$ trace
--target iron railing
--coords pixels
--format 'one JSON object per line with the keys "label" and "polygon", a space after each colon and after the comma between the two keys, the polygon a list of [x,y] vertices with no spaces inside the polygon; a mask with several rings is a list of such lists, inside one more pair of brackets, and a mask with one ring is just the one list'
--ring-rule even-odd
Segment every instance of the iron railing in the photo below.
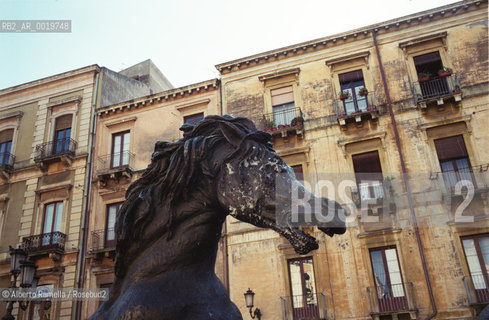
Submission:
{"label": "iron railing", "polygon": [[474,166],[456,170],[452,170],[440,172],[432,172],[430,178],[432,180],[438,180],[445,192],[451,195],[455,195],[457,191],[464,192],[469,188],[473,188],[475,192],[487,191],[489,188],[489,164],[482,165]]}
{"label": "iron railing", "polygon": [[280,130],[285,128],[296,127],[302,127],[304,119],[301,109],[298,107],[292,107],[294,108],[284,109],[279,111],[275,111],[264,115],[266,123],[266,129],[271,129]]}
{"label": "iron railing", "polygon": [[22,238],[22,248],[30,254],[35,253],[48,252],[63,253],[65,248],[66,235],[60,232],[54,232],[50,233],[46,233]]}
{"label": "iron railing", "polygon": [[63,139],[55,140],[40,144],[35,147],[35,155],[34,160],[39,161],[63,155],[69,155],[74,156],[77,145],[76,141],[70,138],[66,138],[68,139]]}
{"label": "iron railing", "polygon": [[489,303],[489,276],[482,274],[472,274],[472,275],[463,277],[463,280],[468,300],[470,305],[478,304],[482,304]]}
{"label": "iron railing", "polygon": [[378,285],[374,287],[368,287],[367,290],[372,314],[373,313],[382,313],[408,311],[416,309],[413,292],[413,285],[410,281],[409,283],[390,284],[384,285]]}
{"label": "iron railing", "polygon": [[426,81],[419,81],[413,83],[413,91],[416,103],[426,100],[442,98],[446,96],[450,96],[461,93],[460,84],[456,75],[452,73],[450,76],[442,77],[435,77]]}
{"label": "iron railing", "polygon": [[111,229],[106,229],[94,231],[92,233],[91,251],[94,252],[110,249],[114,249],[116,245],[115,235],[114,231],[115,232],[113,228],[109,228]]}
{"label": "iron railing", "polygon": [[15,160],[15,156],[12,154],[8,152],[2,152],[4,153],[0,153],[0,168],[3,168],[7,170],[12,170]]}
{"label": "iron railing", "polygon": [[359,98],[351,98],[343,100],[339,99],[334,100],[335,104],[336,117],[339,119],[352,117],[366,113],[370,113],[378,111],[378,107],[379,105],[376,96],[374,92],[369,92],[367,96],[363,96]]}
{"label": "iron railing", "polygon": [[134,170],[135,155],[129,151],[125,151],[121,153],[115,153],[102,156],[98,158],[97,171],[98,175],[103,174],[110,172],[118,171],[127,169]]}
{"label": "iron railing", "polygon": [[285,297],[281,297],[282,308],[283,318],[289,320],[317,320],[326,318],[326,309],[325,298],[324,294],[320,293],[311,293],[304,295],[298,295]]}

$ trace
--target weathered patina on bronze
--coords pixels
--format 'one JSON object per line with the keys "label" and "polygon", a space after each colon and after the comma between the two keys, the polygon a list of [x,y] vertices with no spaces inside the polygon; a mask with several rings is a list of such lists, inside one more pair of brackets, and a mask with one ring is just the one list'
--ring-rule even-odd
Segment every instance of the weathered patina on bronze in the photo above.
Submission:
{"label": "weathered patina on bronze", "polygon": [[[257,130],[253,122],[245,118],[234,118],[230,116],[209,116],[195,126],[183,125],[184,137],[175,143],[157,142],[150,164],[140,179],[130,186],[116,222],[117,245],[116,250],[115,279],[109,298],[90,319],[95,320],[103,319],[120,320],[139,319],[180,320],[229,320],[242,319],[240,312],[230,300],[225,289],[214,272],[218,242],[221,236],[222,224],[228,214],[242,221],[264,228],[271,228],[286,238],[300,255],[319,248],[315,238],[286,223],[277,224],[276,205],[278,201],[286,202],[290,194],[275,194],[276,179],[285,179],[284,184],[296,179],[294,173],[274,151],[270,143],[271,135]],[[323,226],[319,228],[329,235],[345,232],[344,225],[337,220],[335,225]],[[328,199],[322,199],[322,204],[327,207]],[[288,221],[286,215],[280,221]],[[342,208],[335,202],[335,208]]]}

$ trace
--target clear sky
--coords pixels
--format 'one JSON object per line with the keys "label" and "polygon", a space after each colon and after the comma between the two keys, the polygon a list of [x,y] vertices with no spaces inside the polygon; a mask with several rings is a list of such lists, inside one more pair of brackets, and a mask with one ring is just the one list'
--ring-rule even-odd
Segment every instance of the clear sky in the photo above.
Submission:
{"label": "clear sky", "polygon": [[0,0],[0,20],[53,20],[57,19],[72,20],[72,33],[0,33],[0,89],[24,83],[89,65],[96,64],[118,71],[150,58],[172,83],[176,87],[218,77],[215,65],[242,57],[346,31],[455,2],[444,0],[376,0],[362,1],[358,0],[342,1],[314,0],[210,0],[206,1],[172,0],[142,0],[136,1],[104,0]]}

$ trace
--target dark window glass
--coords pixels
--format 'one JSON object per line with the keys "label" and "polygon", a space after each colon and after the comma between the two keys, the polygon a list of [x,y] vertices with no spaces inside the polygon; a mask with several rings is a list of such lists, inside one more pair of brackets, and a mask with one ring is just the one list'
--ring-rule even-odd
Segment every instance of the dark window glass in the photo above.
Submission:
{"label": "dark window glass", "polygon": [[204,114],[202,113],[197,113],[199,114],[195,114],[187,116],[184,117],[184,123],[187,124],[195,125],[204,119]]}
{"label": "dark window glass", "polygon": [[470,163],[464,140],[462,135],[438,139],[434,140],[436,150],[446,186],[450,189],[454,189],[458,182],[464,180],[473,183],[473,177]]}
{"label": "dark window glass", "polygon": [[357,154],[352,156],[353,164],[360,197],[360,199],[378,199],[384,197],[383,186],[382,184],[383,178],[380,160],[378,153],[378,151],[366,152],[368,153]]}
{"label": "dark window glass", "polygon": [[344,100],[343,101],[344,108],[346,115],[351,114],[357,112],[363,112],[367,111],[367,96],[360,95],[360,89],[365,87],[364,79],[363,78],[363,74],[361,70],[357,70],[347,73],[339,74],[339,79],[341,87],[341,91],[349,93],[349,98]]}

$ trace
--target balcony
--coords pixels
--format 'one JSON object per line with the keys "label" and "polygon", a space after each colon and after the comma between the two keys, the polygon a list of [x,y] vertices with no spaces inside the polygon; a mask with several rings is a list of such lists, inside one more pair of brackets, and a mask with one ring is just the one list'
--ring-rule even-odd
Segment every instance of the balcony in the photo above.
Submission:
{"label": "balcony", "polygon": [[415,99],[415,103],[422,109],[426,109],[428,105],[436,102],[437,105],[443,105],[448,100],[452,99],[456,102],[461,101],[462,97],[462,93],[459,81],[455,74],[451,74],[443,77],[436,77],[413,83],[413,91]]}
{"label": "balcony", "polygon": [[362,123],[362,122],[370,119],[372,120],[376,119],[379,115],[379,105],[376,98],[374,93],[371,92],[361,98],[354,98],[350,97],[346,99],[335,99],[335,105],[336,117],[338,122],[341,126],[345,126],[349,123]]}
{"label": "balcony", "polygon": [[266,131],[273,136],[280,136],[285,139],[291,134],[296,134],[300,138],[302,138],[304,125],[304,119],[303,114],[300,108],[292,108],[288,109],[277,111],[263,115],[266,123]]}
{"label": "balcony", "polygon": [[108,180],[119,180],[124,177],[130,180],[135,170],[134,171],[134,167],[135,155],[128,151],[123,151],[125,152],[111,154],[99,157],[97,163],[97,175],[100,181],[106,184]]}
{"label": "balcony", "polygon": [[109,229],[106,229],[94,231],[92,232],[92,236],[90,252],[95,255],[98,260],[106,256],[110,258],[114,258],[116,245],[115,232],[113,228]]}
{"label": "balcony", "polygon": [[473,189],[475,195],[480,195],[484,200],[489,190],[488,180],[489,182],[489,164],[482,165],[474,166],[456,170],[451,170],[440,172],[435,172],[431,173],[430,178],[432,180],[437,180],[444,194],[448,195],[453,198],[461,197],[466,195],[469,189]]}
{"label": "balcony", "polygon": [[487,275],[481,274],[474,274],[470,276],[464,276],[463,281],[467,296],[468,301],[470,306],[484,305],[489,304],[489,279]]}
{"label": "balcony", "polygon": [[283,297],[281,297],[282,311],[282,318],[289,320],[315,320],[326,319],[326,311],[325,296],[321,293],[318,294],[314,293],[310,293],[312,294]]}
{"label": "balcony", "polygon": [[8,180],[10,172],[13,170],[13,166],[15,161],[15,156],[12,154],[8,152],[3,152],[5,153],[0,153],[0,173],[1,173],[0,177],[5,180]]}
{"label": "balcony", "polygon": [[45,168],[49,163],[54,162],[61,160],[66,166],[70,166],[72,158],[75,156],[75,152],[77,145],[76,141],[72,139],[61,139],[59,140],[55,140],[41,144],[37,145],[35,148],[35,154],[34,161],[40,164],[41,168]]}
{"label": "balcony", "polygon": [[30,236],[22,238],[22,246],[25,251],[30,255],[34,255],[47,254],[53,253],[60,254],[64,253],[65,247],[66,235],[60,232],[51,232],[53,233],[48,233]]}
{"label": "balcony", "polygon": [[413,293],[414,288],[412,283],[401,283],[397,284],[379,285],[373,287],[368,287],[367,290],[370,305],[371,315],[377,318],[382,315],[407,313],[411,314],[411,319],[415,319],[415,313],[417,311]]}

